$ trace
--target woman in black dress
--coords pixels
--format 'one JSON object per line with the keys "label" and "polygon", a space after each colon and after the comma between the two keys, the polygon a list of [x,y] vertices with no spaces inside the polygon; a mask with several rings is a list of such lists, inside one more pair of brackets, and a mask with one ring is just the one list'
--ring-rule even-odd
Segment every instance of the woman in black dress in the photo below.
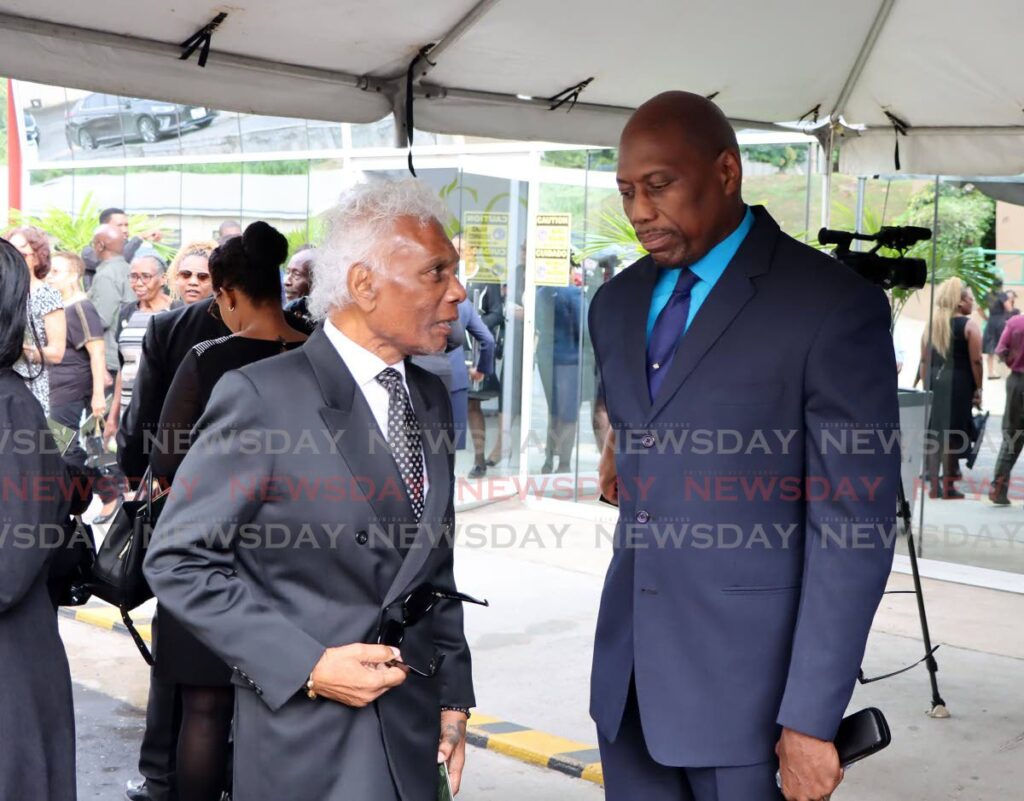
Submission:
{"label": "woman in black dress", "polygon": [[70,499],[33,498],[32,486],[56,486],[55,482],[68,481],[67,471],[50,434],[42,406],[13,366],[22,356],[26,325],[30,278],[26,262],[10,242],[0,239],[0,435],[0,474],[27,490],[7,490],[0,506],[0,526],[18,526],[18,534],[0,537],[0,760],[0,799],[44,801],[72,801],[76,798],[74,717],[69,666],[58,630],[56,613],[46,587],[55,534],[60,535],[70,510]]}
{"label": "woman in black dress", "polygon": [[[241,237],[229,239],[210,254],[209,267],[216,300],[210,312],[220,317],[233,334],[196,345],[178,368],[162,409],[160,422],[161,446],[152,456],[153,476],[161,481],[171,483],[188,450],[175,445],[188,442],[218,380],[227,372],[300,346],[307,336],[287,325],[280,302],[281,284],[279,268],[287,253],[287,242],[283,235],[262,221],[251,224]],[[233,693],[230,669],[192,634],[185,625],[161,611],[155,647],[155,673],[166,681],[181,685],[182,719],[177,748],[176,782],[179,801],[218,801],[226,788],[230,726],[233,709]]]}
{"label": "woman in black dress", "polygon": [[922,339],[922,380],[930,372],[932,397],[927,458],[927,473],[931,483],[930,498],[960,499],[965,496],[954,487],[958,461],[969,451],[972,428],[972,405],[981,405],[982,367],[982,336],[980,328],[970,317],[974,307],[973,295],[960,279],[953,277],[942,283],[936,290],[931,329]]}

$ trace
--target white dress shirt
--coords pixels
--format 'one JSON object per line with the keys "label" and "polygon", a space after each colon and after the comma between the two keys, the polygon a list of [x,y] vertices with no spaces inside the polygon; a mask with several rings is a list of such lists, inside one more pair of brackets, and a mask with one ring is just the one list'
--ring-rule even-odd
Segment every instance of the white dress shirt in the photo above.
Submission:
{"label": "white dress shirt", "polygon": [[[388,390],[375,379],[386,368],[391,367],[400,374],[403,386],[415,412],[405,373],[405,364],[403,360],[390,364],[344,335],[329,319],[325,319],[323,327],[326,335],[346,365],[369,406],[377,425],[385,441],[387,441],[389,401]],[[425,457],[424,460],[424,499],[426,499],[429,486]]]}

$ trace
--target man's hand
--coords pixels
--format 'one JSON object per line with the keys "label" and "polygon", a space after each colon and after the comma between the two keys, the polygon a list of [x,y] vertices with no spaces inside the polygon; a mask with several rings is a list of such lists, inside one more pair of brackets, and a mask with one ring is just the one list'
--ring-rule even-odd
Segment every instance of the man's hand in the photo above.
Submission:
{"label": "man's hand", "polygon": [[788,801],[820,801],[829,797],[842,781],[844,773],[839,762],[838,754],[833,743],[815,738],[790,729],[784,728],[776,747],[776,753],[779,758],[783,797]]}
{"label": "man's hand", "polygon": [[458,794],[465,762],[466,734],[467,716],[460,712],[452,711],[441,711],[441,724],[439,744],[438,763],[447,762],[450,780],[453,794]]}
{"label": "man's hand", "polygon": [[615,462],[615,447],[616,437],[614,429],[609,430],[601,455],[599,465],[599,485],[602,496],[607,500],[617,505],[617,476]]}
{"label": "man's hand", "polygon": [[158,229],[155,229],[141,234],[141,239],[152,242],[162,242],[162,231]]}
{"label": "man's hand", "polygon": [[483,380],[485,378],[485,374],[474,368],[469,369],[469,375],[472,381],[474,382]]}
{"label": "man's hand", "polygon": [[355,708],[365,707],[389,690],[404,683],[408,672],[394,663],[402,658],[398,649],[383,645],[359,643],[327,649],[312,671],[312,688],[318,695]]}

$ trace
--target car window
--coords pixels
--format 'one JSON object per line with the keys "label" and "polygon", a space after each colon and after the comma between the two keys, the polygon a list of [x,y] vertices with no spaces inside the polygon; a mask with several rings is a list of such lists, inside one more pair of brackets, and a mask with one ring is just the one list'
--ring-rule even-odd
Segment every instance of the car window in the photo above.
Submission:
{"label": "car window", "polygon": [[102,107],[104,103],[104,96],[99,94],[92,94],[85,98],[83,102],[83,107],[91,109]]}

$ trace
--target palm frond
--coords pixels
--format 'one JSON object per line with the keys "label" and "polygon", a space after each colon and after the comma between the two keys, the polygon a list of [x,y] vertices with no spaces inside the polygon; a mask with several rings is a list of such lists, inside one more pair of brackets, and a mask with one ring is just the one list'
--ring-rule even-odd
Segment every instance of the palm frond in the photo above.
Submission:
{"label": "palm frond", "polygon": [[646,252],[642,247],[632,225],[623,213],[605,210],[601,214],[593,231],[588,232],[584,245],[580,250],[580,255],[585,258],[595,255],[610,248],[616,248],[622,250],[625,258],[634,259],[643,256]]}

